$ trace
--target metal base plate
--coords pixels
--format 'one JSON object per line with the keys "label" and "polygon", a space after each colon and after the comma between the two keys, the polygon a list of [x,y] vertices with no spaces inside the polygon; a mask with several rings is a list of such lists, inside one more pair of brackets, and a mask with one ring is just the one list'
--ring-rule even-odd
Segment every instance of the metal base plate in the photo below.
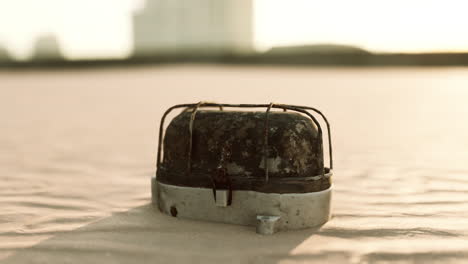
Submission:
{"label": "metal base plate", "polygon": [[160,183],[153,176],[152,181],[152,196],[153,204],[157,205],[161,211],[169,215],[184,218],[229,223],[233,224],[257,226],[258,233],[270,234],[279,230],[298,229],[312,227],[322,225],[330,219],[331,211],[331,187],[323,191],[306,193],[293,193],[283,194],[236,190],[232,195],[232,204],[228,206],[221,206],[215,202],[212,189],[206,188],[202,188],[184,187]]}

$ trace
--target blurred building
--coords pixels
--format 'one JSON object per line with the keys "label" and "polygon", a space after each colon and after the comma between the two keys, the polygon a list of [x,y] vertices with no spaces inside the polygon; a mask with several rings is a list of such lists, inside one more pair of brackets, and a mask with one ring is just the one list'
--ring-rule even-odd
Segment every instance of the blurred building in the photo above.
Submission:
{"label": "blurred building", "polygon": [[134,20],[134,50],[136,55],[148,54],[195,53],[243,53],[251,51],[253,46],[253,0],[147,0],[145,9],[135,15]]}
{"label": "blurred building", "polygon": [[32,58],[32,60],[63,60],[64,58],[62,53],[60,49],[60,46],[57,39],[55,35],[50,34],[46,34],[39,37],[36,41],[34,46],[34,50]]}
{"label": "blurred building", "polygon": [[4,62],[8,62],[12,60],[12,59],[7,49],[0,45],[0,63]]}

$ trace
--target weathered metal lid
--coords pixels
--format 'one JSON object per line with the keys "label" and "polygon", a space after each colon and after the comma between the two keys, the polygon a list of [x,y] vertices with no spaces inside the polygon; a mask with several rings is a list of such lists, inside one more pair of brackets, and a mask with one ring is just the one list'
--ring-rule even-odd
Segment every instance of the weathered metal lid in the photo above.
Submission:
{"label": "weathered metal lid", "polygon": [[[161,121],[158,157],[157,180],[163,183],[181,186],[236,190],[249,190],[272,193],[298,193],[322,191],[330,187],[331,169],[324,166],[322,129],[315,117],[307,112],[308,109],[320,114],[329,128],[327,120],[318,110],[312,108],[277,104],[257,105],[236,105],[204,103],[173,106],[167,111]],[[164,138],[164,156],[161,160],[161,154],[164,118],[174,108],[186,108],[172,120],[166,130]],[[265,107],[268,111],[224,111],[223,107]],[[221,110],[198,110],[204,106],[218,106]],[[273,108],[280,108],[285,112],[269,111]],[[330,168],[332,165],[330,146]]]}

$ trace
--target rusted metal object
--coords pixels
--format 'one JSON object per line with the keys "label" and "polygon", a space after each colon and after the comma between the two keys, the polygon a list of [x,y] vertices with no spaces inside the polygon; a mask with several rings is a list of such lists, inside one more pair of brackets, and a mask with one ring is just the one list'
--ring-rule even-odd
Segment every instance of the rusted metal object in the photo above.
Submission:
{"label": "rusted metal object", "polygon": [[[161,184],[168,195],[171,186],[183,188],[212,191],[213,199],[218,206],[229,206],[237,199],[236,193],[248,191],[269,194],[304,194],[300,197],[309,197],[307,194],[329,192],[331,185],[332,153],[329,124],[323,114],[314,108],[279,104],[244,104],[240,105],[207,103],[188,104],[178,105],[168,109],[161,120],[158,151],[157,172],[153,185]],[[311,110],[322,117],[327,127],[330,168],[324,166],[323,133],[321,125],[307,110]],[[167,115],[175,108],[183,108],[182,112],[172,119],[164,134],[164,122]],[[229,107],[242,108],[266,108],[266,111],[224,111]],[[162,197],[155,190],[159,188],[153,186],[153,196]],[[159,207],[163,212],[168,205],[159,203]],[[280,225],[287,226],[286,221],[279,220]],[[175,207],[171,205],[169,210],[172,215]],[[182,209],[177,209],[178,215],[182,215]],[[197,201],[191,201],[193,206],[197,206]],[[224,216],[213,217],[214,221]],[[207,109],[207,107],[216,107],[220,109]],[[262,219],[268,219],[267,215],[262,215]],[[271,111],[278,108],[284,111]],[[264,227],[256,230],[266,230]]]}

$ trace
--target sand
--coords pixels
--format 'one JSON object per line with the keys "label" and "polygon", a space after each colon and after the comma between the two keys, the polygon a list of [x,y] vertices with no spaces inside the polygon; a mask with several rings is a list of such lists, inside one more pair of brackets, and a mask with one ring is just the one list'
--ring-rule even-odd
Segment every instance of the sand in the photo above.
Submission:
{"label": "sand", "polygon": [[[468,68],[388,68],[372,69],[268,68],[187,65],[122,69],[10,72],[0,72],[0,263],[347,263],[468,263],[468,105]],[[164,215],[152,208],[150,202],[150,177],[155,173],[156,139],[159,119],[163,111],[173,104],[201,100],[235,103],[266,103],[271,101],[319,107],[330,119],[334,141],[335,161],[333,219],[321,228],[278,233],[273,236],[260,236],[250,227],[185,220]]]}

